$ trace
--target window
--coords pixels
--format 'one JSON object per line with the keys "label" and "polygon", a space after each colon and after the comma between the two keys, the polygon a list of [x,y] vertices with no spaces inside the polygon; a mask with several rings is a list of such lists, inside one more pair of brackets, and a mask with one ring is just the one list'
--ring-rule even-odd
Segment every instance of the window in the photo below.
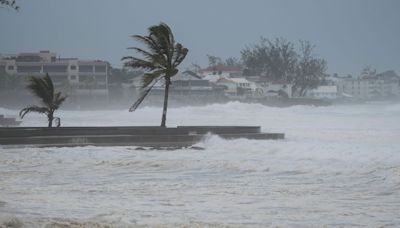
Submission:
{"label": "window", "polygon": [[55,84],[59,84],[63,82],[68,80],[68,76],[66,75],[60,75],[54,76],[50,75],[50,77]]}
{"label": "window", "polygon": [[88,72],[92,73],[93,71],[93,65],[79,65],[79,72]]}
{"label": "window", "polygon": [[4,73],[6,68],[6,66],[4,65],[0,65],[0,73]]}
{"label": "window", "polygon": [[14,70],[14,66],[10,65],[8,66],[8,70]]}
{"label": "window", "polygon": [[104,72],[102,73],[106,72],[106,66],[97,66],[96,64],[95,68],[95,72]]}
{"label": "window", "polygon": [[77,76],[75,75],[71,75],[70,78],[70,80],[76,80],[77,78]]}
{"label": "window", "polygon": [[52,73],[67,72],[67,67],[69,66],[65,65],[44,65],[43,68],[43,72]]}
{"label": "window", "polygon": [[16,58],[17,63],[18,62],[39,62],[41,61],[41,57],[37,55],[21,55]]}
{"label": "window", "polygon": [[41,66],[18,66],[17,69],[18,72],[23,73],[28,73],[33,72],[31,73],[36,73],[41,71]]}
{"label": "window", "polygon": [[71,65],[70,68],[70,70],[76,70],[77,68],[77,66],[75,65]]}

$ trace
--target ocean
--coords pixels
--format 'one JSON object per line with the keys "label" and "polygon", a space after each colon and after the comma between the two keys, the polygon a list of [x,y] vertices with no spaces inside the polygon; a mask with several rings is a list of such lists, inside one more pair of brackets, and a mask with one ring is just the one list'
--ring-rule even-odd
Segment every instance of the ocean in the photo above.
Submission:
{"label": "ocean", "polygon": [[[263,132],[285,132],[286,140],[225,140],[210,134],[193,149],[161,150],[133,147],[102,147],[24,148],[0,146],[0,225],[15,224],[24,227],[147,227],[353,227],[400,227],[400,104],[380,102],[354,105],[337,105],[325,107],[299,106],[276,108],[256,104],[232,103],[196,107],[169,108],[166,124],[171,127],[179,125],[260,125]],[[62,120],[62,126],[121,126],[160,125],[162,109],[158,107],[145,107],[131,113],[126,110],[73,111],[61,110],[56,113]],[[22,126],[46,126],[46,116],[35,114],[27,114]],[[0,108],[0,114],[17,116],[18,111]]]}

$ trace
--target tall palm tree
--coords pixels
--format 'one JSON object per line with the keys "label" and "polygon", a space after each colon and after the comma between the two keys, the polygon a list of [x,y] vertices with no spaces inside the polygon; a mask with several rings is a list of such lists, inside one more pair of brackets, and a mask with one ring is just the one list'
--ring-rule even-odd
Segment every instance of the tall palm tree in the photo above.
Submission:
{"label": "tall palm tree", "polygon": [[173,34],[169,26],[163,22],[158,25],[152,26],[148,28],[149,35],[147,36],[134,35],[132,37],[146,46],[148,50],[146,50],[136,47],[127,48],[132,49],[141,54],[144,58],[142,59],[131,56],[123,57],[122,60],[127,60],[123,65],[136,69],[138,68],[146,71],[142,80],[142,91],[137,101],[130,107],[129,111],[135,111],[149,93],[155,84],[162,79],[165,83],[165,90],[163,110],[161,123],[161,127],[166,127],[166,118],[168,102],[169,87],[171,83],[171,78],[178,73],[177,67],[184,59],[188,53],[188,49],[183,47],[180,43],[175,43]]}
{"label": "tall palm tree", "polygon": [[53,120],[56,120],[58,123],[58,127],[60,124],[60,118],[54,117],[54,113],[67,98],[67,96],[62,96],[60,92],[55,92],[53,83],[51,79],[47,73],[45,77],[29,77],[29,83],[27,87],[36,97],[40,98],[43,105],[42,107],[35,105],[29,106],[21,110],[19,114],[22,119],[27,113],[32,112],[36,112],[41,113],[46,115],[48,119],[48,127],[52,127]]}

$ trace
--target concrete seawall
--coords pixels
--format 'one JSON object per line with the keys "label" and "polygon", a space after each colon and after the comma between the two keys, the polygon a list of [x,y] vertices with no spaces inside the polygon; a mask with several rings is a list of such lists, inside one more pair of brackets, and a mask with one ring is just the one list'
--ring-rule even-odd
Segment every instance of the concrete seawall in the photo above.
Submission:
{"label": "concrete seawall", "polygon": [[179,126],[175,128],[167,128],[147,126],[139,126],[137,127],[69,127],[53,128],[31,127],[0,128],[0,145],[25,145],[48,146],[80,146],[89,145],[104,146],[131,145],[138,146],[165,147],[190,146],[201,141],[207,134],[214,134],[227,139],[245,138],[250,139],[283,139],[285,134],[277,133],[261,133],[261,128],[258,126]]}

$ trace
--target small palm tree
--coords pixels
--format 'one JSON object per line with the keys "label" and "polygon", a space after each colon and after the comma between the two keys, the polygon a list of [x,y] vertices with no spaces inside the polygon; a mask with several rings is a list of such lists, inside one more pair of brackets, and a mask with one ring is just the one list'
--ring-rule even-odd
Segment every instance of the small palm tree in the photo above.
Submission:
{"label": "small palm tree", "polygon": [[29,83],[27,87],[36,97],[40,98],[43,105],[42,107],[34,105],[25,108],[21,110],[19,114],[22,119],[27,113],[32,112],[36,112],[46,114],[48,119],[48,127],[52,127],[53,120],[56,120],[58,123],[58,127],[60,124],[60,118],[54,117],[54,113],[66,99],[68,96],[62,96],[60,92],[55,92],[53,83],[51,79],[47,73],[45,77],[29,77]]}
{"label": "small palm tree", "polygon": [[132,37],[146,46],[148,50],[144,50],[137,47],[132,47],[127,49],[132,49],[144,56],[144,59],[140,59],[132,56],[123,57],[122,60],[128,60],[123,64],[127,67],[130,67],[136,69],[142,69],[146,71],[142,80],[142,91],[137,101],[130,107],[129,111],[135,111],[150,92],[153,87],[160,79],[164,79],[165,85],[165,90],[163,110],[161,123],[161,127],[166,127],[166,119],[168,100],[169,87],[171,83],[171,78],[178,73],[177,67],[184,59],[188,53],[188,49],[183,47],[180,43],[175,43],[173,34],[169,26],[163,22],[158,25],[152,26],[148,28],[149,34],[148,36],[133,35]]}

